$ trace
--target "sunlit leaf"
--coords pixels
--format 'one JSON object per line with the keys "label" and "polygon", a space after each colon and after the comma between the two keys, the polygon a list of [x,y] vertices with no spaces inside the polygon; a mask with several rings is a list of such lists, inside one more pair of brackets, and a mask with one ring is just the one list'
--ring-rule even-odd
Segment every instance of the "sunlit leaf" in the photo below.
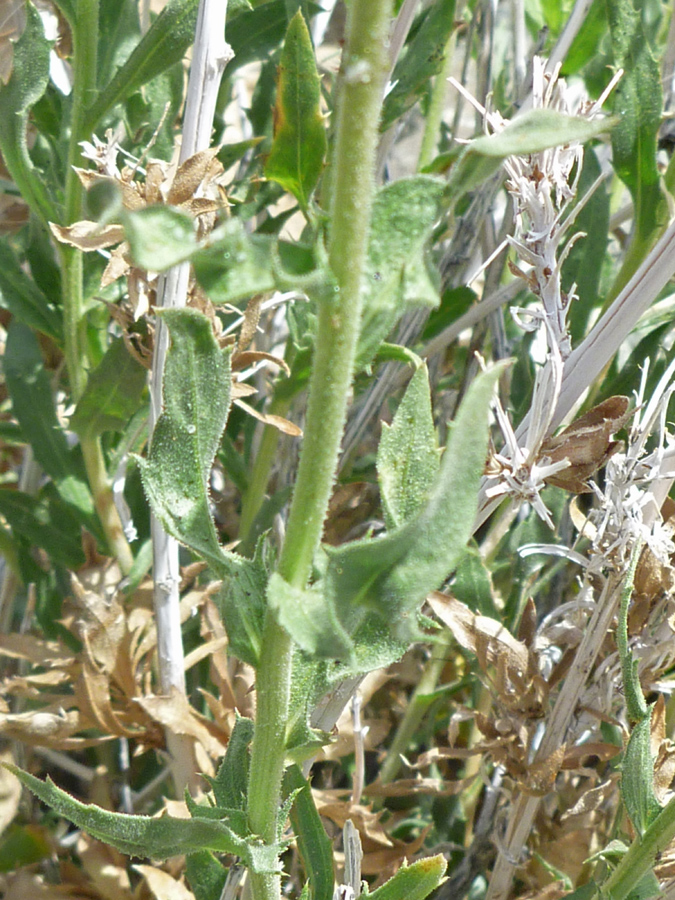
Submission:
{"label": "sunlit leaf", "polygon": [[431,399],[426,366],[421,366],[414,374],[402,399],[391,426],[384,424],[377,455],[377,468],[387,529],[392,530],[401,526],[415,515],[423,504],[435,479],[439,465],[439,456],[431,406]]}
{"label": "sunlit leaf", "polygon": [[317,71],[312,42],[302,13],[299,9],[289,25],[279,64],[274,139],[265,168],[267,178],[276,181],[296,197],[301,206],[305,209],[321,174],[326,148],[325,126],[320,108],[320,79]]}

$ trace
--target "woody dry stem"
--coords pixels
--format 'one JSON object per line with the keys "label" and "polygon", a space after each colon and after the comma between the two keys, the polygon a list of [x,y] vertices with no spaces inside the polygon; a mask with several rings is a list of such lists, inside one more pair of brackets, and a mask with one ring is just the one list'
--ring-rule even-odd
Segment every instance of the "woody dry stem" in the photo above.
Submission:
{"label": "woody dry stem", "polygon": [[[338,287],[334,299],[320,304],[304,441],[285,539],[278,566],[279,575],[294,588],[305,588],[310,575],[313,556],[319,544],[336,469],[352,377],[361,313],[361,286],[374,188],[374,165],[383,92],[388,62],[387,42],[392,10],[392,0],[354,0],[350,10],[347,48],[343,59],[337,121],[329,247],[329,262]],[[292,658],[292,641],[268,608],[264,629],[263,650],[257,676],[257,713],[250,768],[248,804],[250,829],[269,843],[276,840],[280,789],[284,763]],[[275,875],[252,875],[252,887],[255,900],[271,900],[280,896],[280,878]]]}

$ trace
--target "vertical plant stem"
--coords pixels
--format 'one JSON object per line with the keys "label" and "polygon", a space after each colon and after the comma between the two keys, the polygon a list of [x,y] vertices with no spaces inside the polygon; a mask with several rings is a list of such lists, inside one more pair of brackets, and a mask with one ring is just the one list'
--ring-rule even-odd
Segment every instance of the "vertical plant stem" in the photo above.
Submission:
{"label": "vertical plant stem", "polygon": [[[336,469],[351,382],[361,314],[361,281],[368,238],[374,183],[374,164],[383,91],[388,64],[387,41],[392,10],[392,0],[354,0],[349,11],[347,46],[342,66],[343,78],[337,122],[329,251],[330,266],[340,288],[334,300],[320,304],[303,449],[278,571],[282,578],[295,587],[304,588],[310,575],[313,557],[319,543]],[[276,840],[280,789],[284,762],[292,657],[292,642],[268,609],[264,628],[262,660],[257,673],[258,708],[251,760],[248,803],[250,828],[267,842]],[[280,896],[280,877],[251,875],[255,900],[271,900]]]}
{"label": "vertical plant stem", "polygon": [[[87,130],[85,112],[96,91],[97,71],[97,47],[99,16],[99,0],[79,0],[72,25],[73,43],[73,93],[71,127],[67,161],[64,219],[68,225],[80,218],[82,205],[82,187],[74,169],[80,158],[80,142],[91,137]],[[86,385],[88,363],[86,345],[86,326],[83,307],[83,261],[82,252],[71,247],[61,246],[60,252],[63,286],[64,342],[66,363],[73,401],[79,399]],[[98,438],[82,439],[82,451],[96,509],[109,545],[125,574],[129,572],[134,559],[124,533],[108,481],[101,445]]]}
{"label": "vertical plant stem", "polygon": [[[199,8],[184,118],[182,142],[179,163],[184,162],[196,153],[209,147],[218,92],[223,71],[233,52],[225,42],[226,0],[201,0]],[[185,695],[184,655],[182,641],[179,600],[179,546],[165,531],[160,523],[153,515],[151,525],[153,551],[154,607],[158,639],[158,655],[160,686],[163,693],[168,695],[175,690]],[[174,781],[178,796],[196,776],[193,746],[190,739],[167,730],[167,743],[171,755]],[[151,432],[162,410],[162,385],[165,359],[168,348],[168,331],[160,319],[157,324],[152,368],[150,428]],[[160,307],[183,307],[186,303],[190,275],[189,264],[185,263],[170,270],[160,279],[156,304]]]}

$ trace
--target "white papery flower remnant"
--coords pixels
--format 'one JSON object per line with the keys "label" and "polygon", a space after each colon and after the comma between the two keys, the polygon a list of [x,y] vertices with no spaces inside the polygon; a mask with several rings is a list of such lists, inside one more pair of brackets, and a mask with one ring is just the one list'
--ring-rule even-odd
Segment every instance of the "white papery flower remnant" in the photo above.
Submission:
{"label": "white papery flower remnant", "polygon": [[[496,401],[495,412],[505,445],[501,452],[493,454],[487,469],[488,483],[484,495],[489,500],[505,495],[531,504],[541,518],[551,527],[553,522],[539,494],[547,482],[571,464],[558,453],[555,457],[546,455],[545,447],[561,388],[563,367],[572,349],[567,326],[569,305],[576,296],[576,285],[567,294],[562,290],[561,269],[566,257],[576,240],[585,235],[574,234],[560,252],[561,243],[587,198],[570,210],[575,200],[583,161],[583,145],[576,141],[530,155],[509,157],[504,163],[507,176],[506,187],[515,204],[515,234],[507,239],[519,257],[519,264],[510,263],[511,271],[526,282],[530,290],[542,303],[541,309],[512,310],[516,322],[526,330],[541,329],[547,349],[545,362],[537,371],[529,423],[523,446],[519,442],[507,413]],[[617,73],[599,99],[593,102],[573,98],[564,80],[559,78],[560,64],[551,72],[546,72],[546,59],[534,57],[532,101],[534,109],[551,109],[563,114],[593,119],[600,115],[602,105],[622,73]],[[449,80],[482,113],[487,131],[500,132],[507,124],[500,114],[486,110],[454,79]]]}

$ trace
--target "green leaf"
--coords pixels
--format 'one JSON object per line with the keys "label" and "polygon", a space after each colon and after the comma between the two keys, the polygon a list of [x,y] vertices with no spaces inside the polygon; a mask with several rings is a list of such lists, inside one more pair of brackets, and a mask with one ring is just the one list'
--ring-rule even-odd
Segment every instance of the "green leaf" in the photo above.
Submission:
{"label": "green leaf", "polygon": [[166,358],[163,389],[164,409],[156,423],[148,458],[138,460],[146,494],[154,512],[169,534],[198,553],[215,567],[220,577],[228,561],[220,546],[209,508],[208,479],[229,412],[231,387],[230,349],[222,350],[215,339],[209,319],[196,309],[162,309],[161,314],[170,332],[171,345]]}
{"label": "green leaf", "polygon": [[287,18],[285,0],[273,0],[247,12],[243,12],[227,27],[227,39],[234,52],[234,56],[225,69],[225,77],[230,76],[237,69],[253,61],[266,60],[279,45],[286,30]]}
{"label": "green leaf", "polygon": [[213,303],[236,303],[253,295],[273,290],[275,285],[272,263],[273,238],[265,235],[248,235],[240,219],[231,218],[212,234],[209,248],[198,250],[192,261],[197,279]]}
{"label": "green leaf", "polygon": [[380,485],[385,522],[388,532],[401,526],[417,513],[426,500],[439,468],[439,455],[437,439],[433,421],[428,373],[424,364],[414,374],[399,405],[391,426],[383,423],[377,458],[377,468]]}
{"label": "green leaf", "polygon": [[199,0],[170,0],[110,82],[99,94],[85,114],[91,130],[95,130],[97,123],[113,106],[123,101],[142,86],[182,59],[194,40]]}
{"label": "green leaf", "polygon": [[0,244],[0,306],[10,311],[15,319],[61,342],[61,313],[39,288],[33,279],[26,275],[7,242],[3,240]]}
{"label": "green leaf", "polygon": [[301,649],[312,656],[327,658],[344,658],[350,656],[352,649],[352,643],[342,626],[332,603],[328,601],[320,587],[313,589],[300,589],[286,583],[276,571],[270,576],[267,588],[267,600],[271,608],[275,610],[279,623],[291,636]]}
{"label": "green leaf", "polygon": [[0,873],[6,873],[14,871],[24,866],[29,866],[51,858],[53,852],[53,848],[47,828],[29,824],[27,825],[12,825],[4,832],[0,841]]}
{"label": "green leaf", "polygon": [[472,531],[478,503],[478,492],[486,458],[488,439],[488,414],[495,384],[504,366],[500,365],[473,381],[453,423],[438,475],[426,504],[416,516],[399,529],[382,538],[366,539],[336,548],[326,548],[329,558],[324,590],[347,631],[352,633],[368,609],[390,624],[398,638],[412,632],[412,623],[404,619],[415,611],[429,592],[439,587],[460,561]]}
{"label": "green leaf", "polygon": [[288,795],[296,791],[290,815],[292,826],[298,842],[298,847],[309,883],[311,900],[332,900],[335,880],[332,844],[324,828],[316,808],[309,783],[303,776],[298,765],[291,765],[284,775],[284,793]]}
{"label": "green leaf", "polygon": [[38,497],[20,491],[0,488],[0,514],[4,517],[14,533],[23,537],[33,546],[43,549],[54,564],[60,564],[71,569],[77,569],[85,563],[85,556],[82,546],[81,521],[56,493],[53,484],[43,489]]}
{"label": "green leaf", "polygon": [[14,766],[6,765],[8,769],[43,802],[95,838],[109,844],[127,855],[160,860],[205,850],[238,855],[255,873],[271,874],[277,871],[277,856],[280,848],[275,845],[265,845],[251,837],[243,838],[231,830],[225,822],[199,818],[179,819],[168,817],[158,818],[110,812],[94,805],[85,805],[54,785],[50,779],[42,781]]}
{"label": "green leaf", "polygon": [[654,232],[667,224],[669,217],[665,195],[661,187],[656,157],[658,134],[661,123],[663,99],[659,66],[654,58],[643,26],[641,9],[635,7],[633,0],[607,0],[607,5],[615,68],[623,68],[624,73],[613,93],[614,111],[619,117],[618,123],[612,131],[612,166],[631,192],[635,213],[636,240],[638,244],[649,241]]}
{"label": "green leaf", "polygon": [[634,726],[624,756],[622,767],[621,792],[628,814],[638,834],[642,836],[660,812],[662,808],[654,794],[654,760],[650,750],[651,732],[651,713]]}
{"label": "green leaf", "polygon": [[140,19],[138,5],[134,0],[101,0],[99,8],[99,44],[97,58],[97,81],[99,85],[108,85],[117,70],[128,58],[141,37]]}
{"label": "green leaf", "polygon": [[452,594],[459,600],[464,603],[473,611],[485,616],[499,618],[493,599],[494,595],[491,577],[489,570],[485,564],[476,544],[472,541],[458,566],[452,585]]}
{"label": "green leaf", "polygon": [[142,393],[145,387],[147,372],[129,352],[122,338],[117,338],[111,344],[98,367],[90,373],[84,392],[70,421],[71,427],[83,437],[95,437],[106,431],[122,431],[132,416],[139,407]]}
{"label": "green leaf", "polygon": [[467,145],[451,172],[446,194],[454,204],[463,195],[479,186],[499,169],[502,160],[510,156],[537,153],[549,148],[574,141],[585,142],[607,132],[616,125],[618,119],[592,120],[571,116],[547,108],[530,110],[511,120],[501,132],[475,139]]}
{"label": "green leaf", "polygon": [[186,862],[186,874],[189,885],[196,900],[221,900],[223,891],[227,877],[228,871],[209,851],[204,850],[188,855]]}
{"label": "green leaf", "polygon": [[369,900],[423,900],[441,884],[447,867],[447,861],[442,854],[421,859],[408,866],[403,865],[392,878],[379,888],[368,894]]}
{"label": "green leaf", "polygon": [[194,219],[172,207],[158,205],[123,214],[123,222],[134,262],[142,268],[160,272],[189,259],[198,247],[194,229]]}
{"label": "green leaf", "polygon": [[19,40],[13,44],[13,66],[11,76],[7,84],[0,84],[0,148],[6,165],[24,200],[45,219],[57,219],[51,200],[47,194],[40,175],[33,165],[29,155],[26,140],[28,114],[30,109],[43,95],[47,87],[49,76],[49,59],[51,44],[46,40],[40,15],[31,2],[26,7],[26,26]]}
{"label": "green leaf", "polygon": [[228,650],[236,657],[257,669],[262,649],[262,636],[266,605],[266,590],[269,574],[264,552],[265,547],[264,540],[259,540],[253,560],[246,559],[232,554],[228,555],[229,567],[228,571],[219,573],[225,582],[216,599],[228,636]]}
{"label": "green leaf", "polygon": [[324,120],[320,108],[321,91],[312,42],[302,12],[298,10],[289,25],[279,64],[274,139],[265,168],[266,177],[277,182],[296,197],[302,208],[306,209],[322,170],[327,145]]}
{"label": "green leaf", "polygon": [[441,71],[449,38],[455,25],[455,0],[436,0],[421,16],[421,21],[403,54],[398,61],[391,79],[392,87],[385,100],[383,108],[381,128],[384,132],[418,100],[427,89],[430,79]]}
{"label": "green leaf", "polygon": [[355,366],[357,372],[369,363],[400,317],[413,306],[436,306],[439,301],[437,275],[430,273],[424,250],[438,219],[445,185],[443,181],[433,176],[420,175],[398,180],[380,189],[374,198],[368,253],[364,271],[363,305],[362,322]]}
{"label": "green leaf", "polygon": [[217,806],[245,811],[248,780],[249,760],[249,745],[253,737],[254,724],[252,720],[238,715],[231,734],[226,753],[220,765],[215,778],[209,779],[214,795]]}
{"label": "green leaf", "polygon": [[13,411],[25,437],[31,444],[35,457],[47,474],[52,477],[62,497],[80,511],[85,518],[91,520],[94,515],[93,503],[83,471],[75,462],[64,432],[57,419],[49,376],[45,370],[38,343],[30,328],[18,322],[13,322],[9,328],[4,359],[5,378],[12,402]]}

